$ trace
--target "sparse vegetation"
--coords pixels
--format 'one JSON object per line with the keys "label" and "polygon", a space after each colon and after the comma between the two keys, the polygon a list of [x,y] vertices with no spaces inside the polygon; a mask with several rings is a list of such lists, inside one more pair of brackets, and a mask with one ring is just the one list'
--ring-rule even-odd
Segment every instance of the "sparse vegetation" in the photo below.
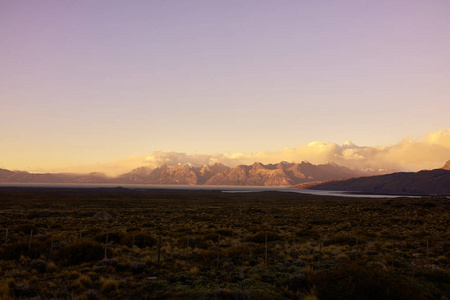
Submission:
{"label": "sparse vegetation", "polygon": [[[233,194],[214,191],[139,190],[117,189],[68,189],[0,188],[0,299],[20,298],[95,299],[314,299],[450,299],[449,253],[450,249],[450,201],[446,198],[408,198],[384,199],[341,198],[270,192]],[[111,219],[95,219],[94,215],[102,211],[110,213]]]}

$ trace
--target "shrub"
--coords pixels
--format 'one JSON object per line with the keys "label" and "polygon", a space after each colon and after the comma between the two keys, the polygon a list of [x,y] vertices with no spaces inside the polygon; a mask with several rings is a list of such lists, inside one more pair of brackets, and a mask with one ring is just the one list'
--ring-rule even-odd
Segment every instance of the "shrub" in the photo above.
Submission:
{"label": "shrub", "polygon": [[315,240],[320,238],[320,234],[317,231],[309,229],[303,229],[296,232],[296,238],[301,241],[301,240],[310,239],[308,238],[313,239]]}
{"label": "shrub", "polygon": [[331,236],[327,241],[326,239],[323,243],[324,246],[333,245],[344,245],[355,246],[357,239],[359,245],[363,244],[364,242],[360,237],[349,234],[338,234],[340,235]]}
{"label": "shrub", "polygon": [[438,269],[436,270],[428,270],[418,274],[418,275],[422,277],[426,280],[434,283],[441,284],[446,284],[450,286],[450,273],[447,271],[442,269]]}
{"label": "shrub", "polygon": [[102,278],[101,281],[102,286],[101,287],[101,292],[105,294],[112,294],[118,291],[119,283],[117,280],[111,278],[105,279],[107,278]]}
{"label": "shrub", "polygon": [[33,234],[36,234],[38,232],[38,228],[33,224],[20,224],[22,225],[18,225],[15,229],[14,227],[14,231],[21,232],[26,235],[28,235],[32,232],[30,231],[33,230]]}
{"label": "shrub", "polygon": [[49,262],[46,267],[46,271],[50,273],[56,272],[58,269],[58,268],[54,262]]}
{"label": "shrub", "polygon": [[35,293],[34,292],[28,285],[24,283],[19,283],[21,284],[16,285],[13,291],[15,297],[20,298],[32,297]]}
{"label": "shrub", "polygon": [[222,236],[231,237],[233,235],[233,231],[229,229],[219,229],[215,231],[218,233],[216,234],[220,234]]}
{"label": "shrub", "polygon": [[141,228],[139,227],[130,227],[126,229],[126,232],[130,232],[141,231]]}
{"label": "shrub", "polygon": [[100,298],[100,296],[97,291],[93,289],[90,289],[84,292],[84,296],[86,297],[86,300],[99,300]]}
{"label": "shrub", "polygon": [[91,278],[85,275],[80,275],[80,277],[75,281],[79,288],[82,289],[91,288],[93,284]]}
{"label": "shrub", "polygon": [[80,277],[80,273],[78,271],[74,270],[68,271],[70,270],[65,270],[59,274],[66,279],[74,280],[79,278]]}
{"label": "shrub", "polygon": [[130,265],[130,270],[134,275],[139,274],[145,271],[146,267],[146,264],[143,262],[135,262]]}
{"label": "shrub", "polygon": [[189,273],[194,276],[195,276],[199,274],[200,270],[198,267],[194,266],[195,267],[190,268]]}
{"label": "shrub", "polygon": [[[157,239],[151,234],[145,231],[135,231],[134,234],[134,245],[140,248],[151,247],[157,244]],[[133,233],[134,232],[129,232],[123,237],[122,244],[130,246],[132,245]]]}
{"label": "shrub", "polygon": [[310,286],[307,275],[303,273],[293,274],[288,280],[287,283],[289,289],[293,291],[298,291],[298,290],[302,291],[306,291],[310,289]]}
{"label": "shrub", "polygon": [[217,249],[206,249],[202,250],[199,250],[198,254],[194,256],[195,258],[204,262],[207,262],[212,261],[217,259]]}
{"label": "shrub", "polygon": [[256,233],[248,240],[257,243],[265,243],[265,240],[267,234],[267,242],[278,241],[276,240],[281,240],[281,238],[277,233],[269,232],[268,233],[264,232],[258,232]]}
{"label": "shrub", "polygon": [[108,243],[112,243],[112,242],[117,244],[121,243],[121,241],[125,236],[125,234],[119,231],[115,231],[107,233],[102,233],[98,234],[95,236],[95,240],[101,243],[105,243],[106,241],[106,236],[108,233]]}
{"label": "shrub", "polygon": [[2,279],[0,282],[0,299],[9,299],[11,296],[12,291],[15,289],[16,285],[15,279],[14,278],[10,278],[8,279]]}
{"label": "shrub", "polygon": [[309,293],[304,296],[303,300],[319,300],[314,290]]}
{"label": "shrub", "polygon": [[[224,250],[221,255],[222,256],[224,255],[230,257],[230,258],[234,258],[236,257],[241,258],[242,256],[242,246],[232,246]],[[247,247],[248,249],[248,246]]]}
{"label": "shrub", "polygon": [[118,264],[118,260],[116,259],[104,259],[99,262],[99,265],[104,266],[109,266],[116,267]]}
{"label": "shrub", "polygon": [[213,243],[217,243],[219,238],[219,235],[215,232],[208,232],[203,235],[203,239],[206,240],[212,241]]}
{"label": "shrub", "polygon": [[[204,240],[206,239],[196,237],[191,234],[189,240],[189,247],[194,248],[207,248],[208,246],[207,240]],[[179,238],[177,242],[177,246],[181,248],[185,248],[187,245],[187,239],[188,241],[187,234],[186,236]]]}
{"label": "shrub", "polygon": [[36,259],[38,260],[35,260],[30,263],[30,267],[35,270],[36,270],[40,273],[44,273],[46,271],[47,267],[47,262],[41,259]]}
{"label": "shrub", "polygon": [[366,299],[370,300],[385,299],[400,299],[428,299],[424,292],[416,282],[411,282],[400,275],[378,268],[371,267],[366,265],[351,262],[340,266],[337,270],[325,272],[316,273],[313,280],[314,284],[317,288],[318,298],[322,300],[333,299]]}
{"label": "shrub", "polygon": [[94,261],[103,259],[104,253],[104,248],[101,244],[90,239],[83,239],[82,243],[77,243],[77,242],[65,245],[57,251],[56,251],[54,256],[56,261],[58,261],[64,265],[76,265],[81,263]]}
{"label": "shrub", "polygon": [[3,259],[8,260],[18,259],[23,255],[27,255],[28,245],[26,242],[18,242],[10,244],[6,245],[0,250],[0,254]]}
{"label": "shrub", "polygon": [[11,260],[18,259],[22,256],[24,256],[35,259],[39,258],[42,254],[46,254],[50,251],[50,247],[48,243],[44,240],[45,241],[37,240],[32,240],[30,251],[28,251],[29,247],[29,241],[23,241],[10,244],[3,247],[0,253],[2,258],[7,260]]}
{"label": "shrub", "polygon": [[252,299],[250,292],[247,290],[239,290],[220,289],[215,292],[215,299],[222,300],[248,300]]}

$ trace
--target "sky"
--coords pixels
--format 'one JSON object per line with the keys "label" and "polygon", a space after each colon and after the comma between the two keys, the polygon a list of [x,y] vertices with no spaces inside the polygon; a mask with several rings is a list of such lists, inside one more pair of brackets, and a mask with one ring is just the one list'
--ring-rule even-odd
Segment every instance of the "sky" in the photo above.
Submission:
{"label": "sky", "polygon": [[258,159],[266,163],[276,160],[324,162],[330,160],[353,166],[366,166],[404,170],[438,167],[450,158],[450,17],[450,2],[446,0],[379,0],[270,1],[262,0],[122,1],[0,0],[0,168],[45,172],[54,171],[103,171],[113,174],[144,164],[155,165],[164,161],[188,163],[219,161],[234,164]]}

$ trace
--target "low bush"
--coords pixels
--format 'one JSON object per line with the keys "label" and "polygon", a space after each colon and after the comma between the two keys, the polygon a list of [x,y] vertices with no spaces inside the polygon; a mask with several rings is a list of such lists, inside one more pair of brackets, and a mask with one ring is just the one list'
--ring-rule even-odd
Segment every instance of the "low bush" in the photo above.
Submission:
{"label": "low bush", "polygon": [[320,238],[320,234],[317,231],[309,229],[305,228],[307,229],[298,230],[296,233],[296,238],[300,241],[309,239],[313,239],[316,240]]}
{"label": "low bush", "polygon": [[100,261],[104,256],[104,246],[97,242],[93,240],[89,239],[84,239],[81,243],[76,242],[65,245],[55,252],[54,257],[55,260],[63,265],[77,265],[85,262]]}
{"label": "low bush", "polygon": [[32,232],[30,231],[33,230],[33,234],[36,234],[38,231],[38,229],[35,224],[23,224],[16,226],[13,231],[20,232],[26,235],[28,235]]}
{"label": "low bush", "polygon": [[355,246],[357,242],[359,246],[365,242],[362,238],[361,238],[357,236],[349,234],[339,234],[330,237],[326,240],[323,243],[324,246],[333,245],[344,245]]}
{"label": "low bush", "polygon": [[110,278],[102,278],[100,281],[102,285],[100,291],[104,294],[108,295],[113,294],[117,292],[119,287],[119,283],[117,280]]}
{"label": "low bush", "polygon": [[276,233],[270,232],[257,232],[251,237],[250,237],[249,241],[257,243],[264,243],[266,239],[266,234],[267,236],[267,242],[269,242],[281,240],[281,236]]}
{"label": "low bush", "polygon": [[38,260],[35,260],[30,263],[30,267],[35,270],[39,272],[40,273],[44,273],[46,271],[47,267],[47,262],[41,259],[36,259]]}
{"label": "low bush", "polygon": [[143,273],[147,267],[145,263],[143,262],[135,262],[130,265],[130,271],[134,274],[136,275],[137,274]]}
{"label": "low bush", "polygon": [[29,247],[29,241],[22,241],[14,243],[9,244],[1,248],[0,255],[3,259],[8,260],[18,260],[21,256],[25,256],[34,259],[38,259],[41,255],[50,253],[50,243],[45,240],[32,240],[31,246]]}
{"label": "low bush", "polygon": [[400,275],[384,269],[362,264],[357,264],[353,262],[349,262],[340,266],[337,270],[331,270],[327,272],[316,273],[312,281],[317,288],[318,298],[322,300],[356,299],[379,300],[414,300],[429,299],[430,295],[416,282],[412,282],[406,278]]}
{"label": "low bush", "polygon": [[121,244],[132,246],[133,236],[134,233],[134,245],[140,248],[152,247],[156,245],[157,245],[158,241],[156,237],[149,233],[145,231],[137,231],[133,232],[129,232],[125,235],[123,237]]}
{"label": "low bush", "polygon": [[57,271],[58,269],[58,268],[54,262],[49,262],[46,267],[46,271],[50,273],[53,273]]}
{"label": "low bush", "polygon": [[248,300],[252,299],[250,292],[246,290],[242,290],[240,289],[238,290],[220,289],[215,292],[215,299],[222,300]]}
{"label": "low bush", "polygon": [[95,240],[101,243],[105,243],[106,241],[106,235],[108,235],[108,243],[113,243],[117,244],[121,243],[121,240],[123,240],[125,236],[125,233],[118,231],[112,231],[114,232],[104,233],[100,233],[95,236]]}
{"label": "low bush", "polygon": [[75,281],[76,286],[80,289],[82,290],[86,290],[88,288],[92,288],[93,284],[93,283],[90,277],[85,275],[80,275]]}
{"label": "low bush", "polygon": [[298,273],[291,276],[290,276],[287,282],[287,287],[288,285],[289,290],[296,291],[308,291],[311,287],[310,283],[309,283],[307,275],[304,273]]}
{"label": "low bush", "polygon": [[28,285],[24,283],[19,283],[21,284],[16,285],[13,291],[14,296],[18,298],[29,298],[35,296],[35,291],[28,286]]}
{"label": "low bush", "polygon": [[87,300],[98,300],[100,299],[100,295],[99,294],[96,290],[92,289],[91,289],[84,291],[84,295],[86,299]]}
{"label": "low bush", "polygon": [[[207,240],[203,238],[200,238],[192,234],[191,234],[189,238],[189,247],[194,248],[207,248],[208,246],[209,245]],[[178,247],[182,248],[186,248],[188,239],[187,234],[185,236],[178,238],[177,245]]]}
{"label": "low bush", "polygon": [[4,279],[0,280],[0,299],[8,299],[13,295],[11,295],[14,290],[16,286],[16,283],[14,278],[7,278],[9,279]]}
{"label": "low bush", "polygon": [[215,231],[218,233],[216,234],[220,234],[222,236],[231,237],[233,235],[233,231],[230,229],[219,229]]}

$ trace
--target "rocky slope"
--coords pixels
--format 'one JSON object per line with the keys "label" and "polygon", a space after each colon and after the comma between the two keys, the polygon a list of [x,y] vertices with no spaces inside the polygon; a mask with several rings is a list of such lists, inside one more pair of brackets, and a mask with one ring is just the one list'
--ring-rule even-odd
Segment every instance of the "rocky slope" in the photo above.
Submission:
{"label": "rocky slope", "polygon": [[235,185],[258,186],[288,186],[306,182],[319,181],[363,176],[370,174],[367,172],[357,171],[331,163],[319,165],[314,165],[308,162],[303,162],[299,164],[283,162],[281,163],[264,165],[260,163],[255,163],[250,166],[241,165],[224,172],[216,174],[208,180],[205,184],[212,185]]}
{"label": "rocky slope", "polygon": [[299,188],[304,188],[322,190],[351,191],[358,192],[382,194],[393,194],[438,195],[450,195],[450,164],[450,160],[441,169],[418,171],[420,172],[405,172],[395,173],[379,176],[375,176],[335,181],[331,181],[322,183],[302,186]]}
{"label": "rocky slope", "polygon": [[232,185],[255,186],[289,186],[307,182],[331,180],[354,177],[374,175],[373,171],[356,171],[331,163],[316,165],[306,162],[297,164],[284,162],[266,165],[257,162],[252,165],[241,165],[231,168],[219,163],[210,166],[194,167],[179,164],[172,168],[164,165],[154,169],[147,167],[138,168],[114,178],[108,177],[100,173],[92,173],[83,175],[65,174],[36,174],[25,172],[4,170],[0,169],[0,182],[37,183],[106,183],[129,184],[165,184],[200,185]]}
{"label": "rocky slope", "polygon": [[231,169],[222,164],[218,163],[211,166],[190,167],[179,164],[172,168],[170,168],[164,165],[155,169],[152,169],[148,167],[142,167],[135,169],[128,173],[121,175],[116,179],[114,181],[118,183],[135,183],[158,184],[188,184],[192,185],[197,184],[203,184],[210,178],[216,174]]}
{"label": "rocky slope", "polygon": [[445,170],[450,170],[450,160],[445,163],[445,165],[441,168]]}
{"label": "rocky slope", "polygon": [[169,168],[166,166],[152,170],[145,167],[136,169],[121,176],[115,181],[125,183],[169,184],[226,185],[249,186],[289,186],[306,182],[319,181],[373,175],[374,173],[353,170],[331,163],[320,165],[314,165],[308,162],[303,162],[299,164],[282,162],[283,163],[263,165],[262,163],[257,162],[252,165],[240,165],[234,168],[230,168],[218,163],[211,166],[195,167],[190,167],[179,164],[173,168]]}

